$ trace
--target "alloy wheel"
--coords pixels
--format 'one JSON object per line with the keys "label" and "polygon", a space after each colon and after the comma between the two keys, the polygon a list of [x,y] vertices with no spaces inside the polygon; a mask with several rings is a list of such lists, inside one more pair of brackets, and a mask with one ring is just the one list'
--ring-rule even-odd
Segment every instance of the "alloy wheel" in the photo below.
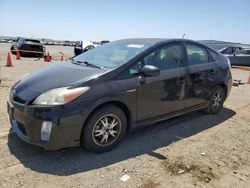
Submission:
{"label": "alloy wheel", "polygon": [[215,110],[217,110],[220,106],[222,102],[222,95],[218,92],[216,92],[213,97],[212,100],[212,108]]}
{"label": "alloy wheel", "polygon": [[114,114],[107,114],[98,119],[95,124],[92,132],[92,136],[94,143],[100,146],[106,146],[110,145],[116,141],[120,134],[121,130],[121,121],[119,117]]}

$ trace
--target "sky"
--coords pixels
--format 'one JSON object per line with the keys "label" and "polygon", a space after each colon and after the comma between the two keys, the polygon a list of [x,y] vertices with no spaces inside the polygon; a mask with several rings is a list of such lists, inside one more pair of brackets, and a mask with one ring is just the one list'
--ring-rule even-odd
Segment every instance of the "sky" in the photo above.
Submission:
{"label": "sky", "polygon": [[37,38],[48,38],[60,40],[113,40],[125,38],[144,37],[169,38],[181,38],[185,32],[185,38],[197,40],[216,40],[245,43],[250,44],[250,0],[241,0],[237,1],[229,0],[151,0],[55,0],[44,0],[40,1],[28,0],[0,0],[0,35],[7,36],[19,36]]}

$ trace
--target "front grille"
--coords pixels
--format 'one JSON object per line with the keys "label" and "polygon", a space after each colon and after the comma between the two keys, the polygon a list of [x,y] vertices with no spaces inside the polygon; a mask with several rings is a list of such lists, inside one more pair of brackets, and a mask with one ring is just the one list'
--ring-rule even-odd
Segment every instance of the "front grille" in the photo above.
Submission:
{"label": "front grille", "polygon": [[17,121],[17,124],[20,131],[26,136],[27,134],[25,128],[23,124]]}

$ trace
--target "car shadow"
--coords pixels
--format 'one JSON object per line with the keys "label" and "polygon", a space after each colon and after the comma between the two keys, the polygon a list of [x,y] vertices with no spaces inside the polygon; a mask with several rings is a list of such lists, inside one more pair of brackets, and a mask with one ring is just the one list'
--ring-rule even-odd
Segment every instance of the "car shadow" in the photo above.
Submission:
{"label": "car shadow", "polygon": [[20,139],[11,131],[8,136],[8,146],[11,153],[26,167],[34,171],[62,176],[76,174],[74,173],[85,172],[94,169],[100,168],[138,156],[146,154],[159,159],[165,159],[166,157],[153,151],[159,148],[165,147],[178,140],[189,137],[205,130],[213,127],[229,119],[236,114],[233,110],[224,108],[216,115],[206,115],[200,111],[194,112],[157,124],[152,125],[136,131],[130,132],[118,147],[109,152],[103,153],[93,153],[81,148],[74,148],[57,151],[45,151],[38,147],[27,144]]}

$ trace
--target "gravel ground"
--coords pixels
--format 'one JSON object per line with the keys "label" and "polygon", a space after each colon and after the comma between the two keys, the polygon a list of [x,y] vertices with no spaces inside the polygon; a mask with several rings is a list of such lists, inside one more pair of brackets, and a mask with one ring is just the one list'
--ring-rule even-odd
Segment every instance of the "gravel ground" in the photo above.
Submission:
{"label": "gravel ground", "polygon": [[[91,153],[81,148],[72,148],[53,152],[49,152],[23,142],[11,131],[6,110],[6,104],[10,87],[19,79],[27,73],[35,71],[50,64],[42,61],[34,61],[35,59],[22,58],[22,60],[15,60],[15,56],[11,55],[14,67],[5,67],[7,52],[10,44],[0,44],[0,64],[1,68],[0,99],[0,187],[99,187],[142,187],[146,188],[163,187],[249,187],[250,179],[250,85],[247,84],[232,88],[231,94],[220,113],[216,115],[207,115],[199,111],[188,114],[144,129],[129,133],[119,146],[112,151],[101,154]],[[59,50],[69,57],[73,55],[73,47],[48,46],[50,53],[55,60],[60,58]],[[233,78],[246,81],[250,72],[237,69],[233,69]],[[130,177],[125,183],[119,179],[126,174]]]}

